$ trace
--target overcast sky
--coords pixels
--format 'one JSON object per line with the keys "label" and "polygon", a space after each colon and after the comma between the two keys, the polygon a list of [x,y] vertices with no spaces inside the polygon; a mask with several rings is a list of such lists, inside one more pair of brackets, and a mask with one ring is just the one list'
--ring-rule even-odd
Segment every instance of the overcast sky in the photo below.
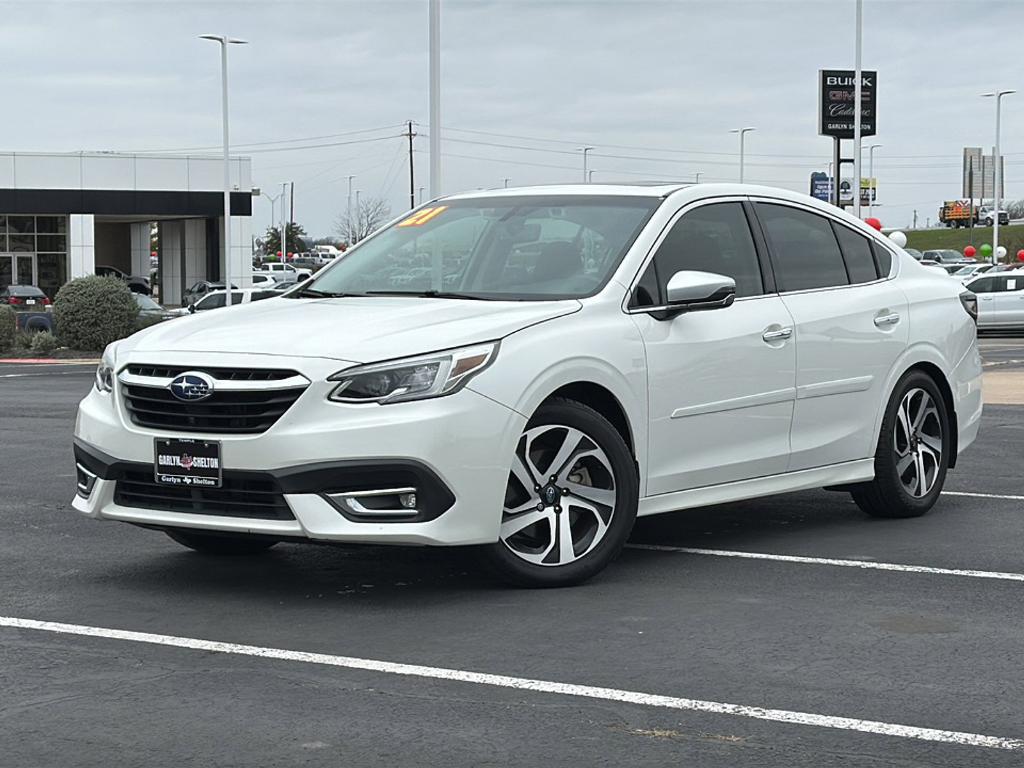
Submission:
{"label": "overcast sky", "polygon": [[[747,138],[747,180],[807,191],[810,171],[827,169],[832,140],[817,135],[817,70],[854,66],[854,0],[753,1],[442,0],[442,65],[443,191],[562,181],[582,178],[580,145],[591,145],[594,180],[665,179],[737,180],[739,149],[730,127],[757,126]],[[408,168],[400,124],[411,118],[427,134],[427,0],[171,2],[1,2],[0,51],[5,89],[0,149],[7,151],[152,150],[218,146],[220,139],[219,57],[216,44],[196,39],[200,33],[225,33],[251,41],[230,51],[232,143],[253,159],[254,184],[275,192],[283,181],[296,181],[295,217],[312,235],[328,235],[345,204],[349,173],[364,196],[385,197],[396,213],[408,204]],[[879,181],[879,216],[887,226],[905,226],[915,209],[934,220],[940,200],[959,196],[962,146],[992,146],[995,105],[978,94],[997,88],[1020,88],[1023,93],[1003,99],[1003,138],[1009,198],[1024,197],[1024,69],[1018,64],[1024,2],[868,0],[865,4],[864,67],[879,70],[879,111],[875,174]],[[416,138],[416,186],[426,185],[428,139]],[[263,199],[254,205],[254,232],[270,221],[270,204]],[[994,29],[1002,34],[1003,46],[985,47]]]}

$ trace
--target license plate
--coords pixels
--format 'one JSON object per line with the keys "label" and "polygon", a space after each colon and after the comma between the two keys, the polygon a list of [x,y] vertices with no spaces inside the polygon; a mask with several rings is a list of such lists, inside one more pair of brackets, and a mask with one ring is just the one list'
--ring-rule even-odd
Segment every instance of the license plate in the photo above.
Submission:
{"label": "license plate", "polygon": [[155,442],[155,481],[159,484],[177,486],[220,487],[222,483],[220,452],[220,442],[188,439],[171,439],[157,438]]}
{"label": "license plate", "polygon": [[26,299],[26,304],[29,305],[34,305],[36,304],[36,300],[34,299]]}

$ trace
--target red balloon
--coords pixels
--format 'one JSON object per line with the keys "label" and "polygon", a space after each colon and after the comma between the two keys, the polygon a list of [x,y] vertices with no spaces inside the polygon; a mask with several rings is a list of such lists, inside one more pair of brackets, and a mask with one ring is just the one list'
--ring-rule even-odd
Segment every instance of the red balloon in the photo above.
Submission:
{"label": "red balloon", "polygon": [[864,219],[865,223],[869,226],[877,230],[877,231],[881,231],[882,225],[879,219],[873,217]]}
{"label": "red balloon", "polygon": [[969,245],[964,248],[963,252],[966,258],[974,258],[977,252],[974,246]]}
{"label": "red balloon", "polygon": [[282,256],[282,252],[278,250],[277,255],[280,258]]}
{"label": "red balloon", "polygon": [[1018,260],[1024,262],[1024,249],[1017,251],[1017,256]]}

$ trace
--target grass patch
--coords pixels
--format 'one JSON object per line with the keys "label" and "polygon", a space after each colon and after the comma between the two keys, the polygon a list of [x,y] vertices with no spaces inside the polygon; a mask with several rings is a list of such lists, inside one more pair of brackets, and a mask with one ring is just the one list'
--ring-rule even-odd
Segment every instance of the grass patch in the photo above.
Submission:
{"label": "grass patch", "polygon": [[[933,249],[952,249],[962,252],[965,246],[973,244],[978,249],[984,243],[992,243],[993,227],[974,227],[972,244],[970,229],[942,229],[907,231],[907,246],[922,251]],[[1000,244],[1007,248],[1008,254],[1007,260],[1016,260],[1016,252],[1024,248],[1024,225],[1002,225],[1000,229]]]}

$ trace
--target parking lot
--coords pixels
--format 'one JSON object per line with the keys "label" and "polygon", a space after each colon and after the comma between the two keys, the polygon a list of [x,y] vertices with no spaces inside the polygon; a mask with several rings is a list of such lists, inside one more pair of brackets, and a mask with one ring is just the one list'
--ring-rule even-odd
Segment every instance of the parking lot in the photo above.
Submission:
{"label": "parking lot", "polygon": [[641,520],[620,561],[582,588],[545,591],[510,590],[479,576],[466,552],[405,548],[280,545],[264,557],[216,560],[185,551],[156,531],[84,519],[69,509],[75,485],[69,443],[77,401],[93,383],[91,365],[0,366],[0,526],[0,766],[76,765],[329,766],[639,765],[748,766],[1020,766],[1024,757],[1024,600],[1024,481],[1019,460],[1024,432],[1024,338],[984,337],[988,404],[980,437],[949,476],[944,497],[927,517],[908,520],[869,519],[842,493],[813,491]]}

